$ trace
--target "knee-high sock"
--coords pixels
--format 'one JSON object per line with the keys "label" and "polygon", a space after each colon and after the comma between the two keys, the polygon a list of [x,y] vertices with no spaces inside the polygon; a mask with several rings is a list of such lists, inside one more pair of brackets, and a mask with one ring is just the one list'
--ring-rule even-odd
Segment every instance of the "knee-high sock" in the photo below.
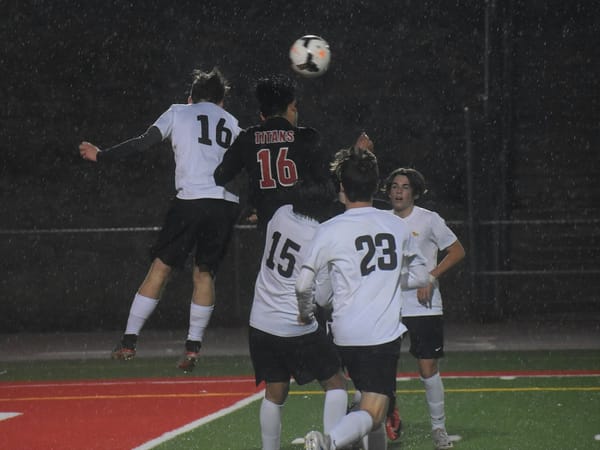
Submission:
{"label": "knee-high sock", "polygon": [[361,410],[357,411],[351,412],[342,418],[329,434],[336,448],[343,448],[359,440],[370,432],[373,425],[372,417],[368,412]]}
{"label": "knee-high sock", "polygon": [[443,383],[439,373],[437,373],[428,379],[421,378],[425,387],[426,398],[430,414],[431,420],[432,428],[440,428],[445,427],[445,416],[444,393]]}
{"label": "knee-high sock", "polygon": [[362,441],[363,443],[363,450],[387,450],[387,436],[385,430],[385,425],[382,423],[377,429],[372,431],[365,436]]}
{"label": "knee-high sock", "polygon": [[333,428],[346,414],[348,399],[348,395],[345,389],[333,389],[327,391],[325,395],[323,418],[324,433],[328,434]]}
{"label": "knee-high sock", "polygon": [[358,390],[356,390],[353,396],[352,404],[353,406],[353,410],[358,410],[359,406],[362,396],[362,392]]}
{"label": "knee-high sock", "polygon": [[190,306],[190,312],[189,329],[187,339],[202,342],[205,330],[207,327],[214,309],[214,305],[206,306],[199,305],[192,302]]}
{"label": "knee-high sock", "polygon": [[143,327],[146,321],[151,315],[158,304],[159,300],[146,297],[138,293],[136,294],[130,308],[129,315],[126,327],[125,334],[131,334],[138,335]]}
{"label": "knee-high sock", "polygon": [[281,421],[281,413],[282,405],[278,405],[264,398],[263,397],[260,410],[260,421],[262,444],[262,450],[280,450]]}

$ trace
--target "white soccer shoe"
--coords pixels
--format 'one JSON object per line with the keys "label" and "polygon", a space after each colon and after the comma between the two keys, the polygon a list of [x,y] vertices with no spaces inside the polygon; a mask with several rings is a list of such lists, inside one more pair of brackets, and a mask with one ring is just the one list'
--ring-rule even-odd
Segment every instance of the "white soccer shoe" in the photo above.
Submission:
{"label": "white soccer shoe", "polygon": [[449,436],[445,428],[436,428],[432,430],[432,437],[434,445],[436,450],[444,450],[448,449],[453,448],[453,444],[449,437]]}
{"label": "white soccer shoe", "polygon": [[310,431],[305,438],[305,450],[332,450],[331,443],[331,439],[328,435],[324,435],[318,431]]}

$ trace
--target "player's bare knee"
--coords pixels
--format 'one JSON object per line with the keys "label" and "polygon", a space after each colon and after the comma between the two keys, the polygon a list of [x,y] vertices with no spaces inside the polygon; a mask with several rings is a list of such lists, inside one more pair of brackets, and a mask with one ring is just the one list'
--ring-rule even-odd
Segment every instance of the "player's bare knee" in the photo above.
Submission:
{"label": "player's bare knee", "polygon": [[208,280],[211,281],[215,278],[215,274],[213,269],[206,264],[196,264],[194,271],[194,278],[200,280],[204,281]]}
{"label": "player's bare knee", "polygon": [[370,414],[373,422],[373,430],[377,429],[382,424],[386,417],[388,408],[388,397],[382,394],[367,392],[363,392],[361,398],[360,409]]}
{"label": "player's bare knee", "polygon": [[430,378],[438,373],[438,369],[437,360],[432,359],[430,360],[419,360],[419,368],[420,376],[424,379]]}
{"label": "player's bare knee", "polygon": [[157,257],[153,262],[148,272],[145,280],[155,285],[161,284],[163,288],[168,281],[172,272],[172,268],[168,265],[163,262]]}
{"label": "player's bare knee", "polygon": [[331,390],[338,389],[347,390],[347,382],[342,372],[338,372],[326,380],[320,382],[324,390]]}
{"label": "player's bare knee", "polygon": [[283,405],[288,397],[289,389],[289,383],[267,383],[265,391],[265,398],[273,403],[279,405]]}

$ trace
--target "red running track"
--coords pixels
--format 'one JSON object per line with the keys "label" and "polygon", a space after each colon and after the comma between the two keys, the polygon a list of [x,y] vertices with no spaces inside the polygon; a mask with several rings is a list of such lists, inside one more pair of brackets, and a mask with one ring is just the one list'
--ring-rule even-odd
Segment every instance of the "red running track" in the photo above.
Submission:
{"label": "red running track", "polygon": [[36,450],[59,449],[63,450],[100,449],[129,449],[139,446],[168,432],[235,404],[261,390],[255,386],[254,379],[249,377],[234,378],[138,379],[96,381],[0,383],[0,413],[21,413],[15,417],[0,421],[0,447],[13,450]]}

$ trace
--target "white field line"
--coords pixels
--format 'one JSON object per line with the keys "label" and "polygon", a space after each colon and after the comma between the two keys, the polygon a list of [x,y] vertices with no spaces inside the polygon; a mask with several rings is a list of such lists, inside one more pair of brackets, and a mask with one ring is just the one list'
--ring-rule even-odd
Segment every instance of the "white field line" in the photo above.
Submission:
{"label": "white field line", "polygon": [[214,413],[192,422],[174,430],[165,433],[159,437],[145,443],[137,447],[131,450],[149,450],[177,436],[192,430],[200,426],[225,416],[250,404],[258,400],[264,396],[264,389],[226,408],[220,410]]}
{"label": "white field line", "polygon": [[[191,430],[236,411],[258,400],[264,396],[264,390],[261,391],[242,400],[229,407],[185,425],[177,429],[165,433],[161,436],[145,443],[131,450],[149,450],[165,442]],[[542,375],[538,374],[528,375],[519,374],[517,378],[538,377],[557,377],[584,376],[598,376],[594,374],[590,375],[582,375],[556,374]],[[504,378],[497,373],[489,376],[478,374],[443,377],[446,378],[497,378],[501,379]],[[409,377],[398,376],[396,381],[409,381]],[[304,441],[301,437],[291,444],[298,444],[300,440]],[[452,436],[456,441],[460,440],[461,436]]]}
{"label": "white field line", "polygon": [[0,421],[10,419],[18,416],[23,414],[19,412],[18,412],[0,412]]}
{"label": "white field line", "polygon": [[[239,401],[228,407],[189,423],[181,427],[165,433],[159,437],[145,443],[137,447],[131,450],[149,450],[169,440],[205,424],[225,416],[242,408],[258,400],[264,396],[264,389]],[[52,383],[27,384],[28,386],[33,387],[76,386],[100,386],[147,383],[148,384],[183,384],[236,382],[245,383],[253,377],[240,377],[236,378],[224,378],[204,380],[146,380],[124,381],[104,381]],[[547,378],[576,377],[590,377],[598,376],[594,373],[590,374],[570,374],[566,373],[546,374],[539,373],[526,374],[520,373],[513,375],[509,371],[503,376],[499,373],[483,374],[479,373],[442,376],[446,378],[496,378],[500,379],[529,378],[543,377]],[[417,377],[398,376],[396,381],[407,381]],[[8,385],[0,386],[0,388],[15,388],[22,387],[22,385]]]}

